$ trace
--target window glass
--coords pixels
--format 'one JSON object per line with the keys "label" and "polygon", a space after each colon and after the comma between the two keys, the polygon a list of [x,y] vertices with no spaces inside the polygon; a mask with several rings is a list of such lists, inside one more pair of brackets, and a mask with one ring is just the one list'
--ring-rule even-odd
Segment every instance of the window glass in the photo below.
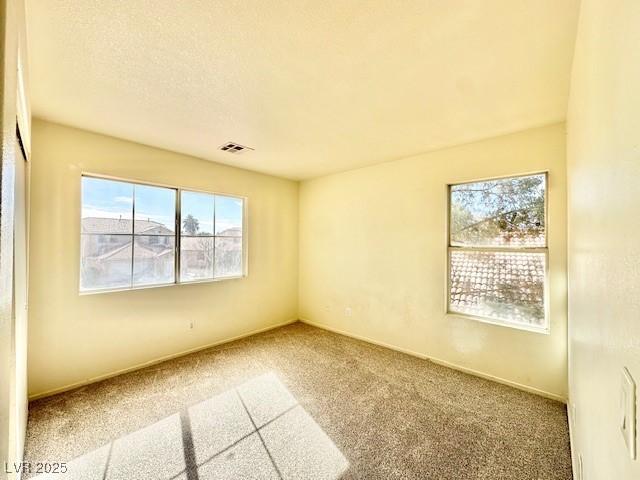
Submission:
{"label": "window glass", "polygon": [[181,281],[195,281],[199,280],[212,279],[214,275],[214,238],[209,236],[183,237],[181,239],[180,251]]}
{"label": "window glass", "polygon": [[[117,289],[121,289],[242,276],[244,271],[243,258],[243,220],[244,202],[242,198],[181,190],[179,204],[177,204],[178,189],[83,176],[82,180],[80,276],[80,290],[84,292]],[[176,225],[180,225],[180,231],[176,232]]]}
{"label": "window glass", "polygon": [[450,215],[450,236],[451,246],[501,246],[506,245],[532,247],[542,247],[546,245],[545,236],[545,175],[526,176],[457,185],[451,186]]}
{"label": "window glass", "polygon": [[239,198],[217,195],[215,197],[215,236],[225,236],[242,237],[243,215],[243,200]]}
{"label": "window glass", "polygon": [[451,252],[450,307],[457,312],[478,316],[537,326],[545,326],[544,298],[545,255],[540,253],[458,251]]}
{"label": "window glass", "polygon": [[175,215],[176,191],[174,189],[142,185],[135,185],[135,220],[134,233],[146,235],[174,235],[176,218]]}
{"label": "window glass", "polygon": [[133,279],[133,286],[165,284],[173,283],[175,280],[175,236],[148,235],[134,236]]}
{"label": "window glass", "polygon": [[131,287],[132,235],[109,235],[97,234],[95,235],[83,235],[81,241],[81,290],[128,288]]}
{"label": "window glass", "polygon": [[82,217],[81,230],[83,234],[132,234],[133,199],[133,185],[129,183],[88,177],[82,177]]}
{"label": "window glass", "polygon": [[546,228],[546,174],[539,174],[454,185],[450,187],[449,217],[449,290],[448,307],[450,312],[459,313],[500,321],[509,325],[525,325],[529,327],[546,329],[548,325],[545,306],[545,290],[547,251]]}
{"label": "window glass", "polygon": [[214,229],[214,195],[195,192],[183,191],[181,194],[181,231],[182,235],[199,236],[212,236]]}
{"label": "window glass", "polygon": [[216,277],[223,277],[238,276],[242,275],[242,238],[228,237],[216,237],[215,242],[215,264],[214,271]]}
{"label": "window glass", "polygon": [[82,181],[81,257],[80,291],[127,288],[138,286],[165,284],[175,282],[175,216],[176,190],[84,176]]}
{"label": "window glass", "polygon": [[243,200],[240,198],[222,195],[207,194],[196,192],[183,191],[181,199],[181,214],[180,277],[183,282],[196,281],[209,279],[241,276],[243,272]]}

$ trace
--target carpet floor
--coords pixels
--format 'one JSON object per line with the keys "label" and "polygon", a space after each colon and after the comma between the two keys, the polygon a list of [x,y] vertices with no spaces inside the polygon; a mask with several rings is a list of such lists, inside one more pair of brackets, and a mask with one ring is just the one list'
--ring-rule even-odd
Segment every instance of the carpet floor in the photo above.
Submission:
{"label": "carpet floor", "polygon": [[177,480],[240,479],[464,479],[568,480],[572,478],[566,410],[560,403],[444,367],[437,364],[306,325],[299,322],[30,403],[25,459],[32,469],[24,478]]}

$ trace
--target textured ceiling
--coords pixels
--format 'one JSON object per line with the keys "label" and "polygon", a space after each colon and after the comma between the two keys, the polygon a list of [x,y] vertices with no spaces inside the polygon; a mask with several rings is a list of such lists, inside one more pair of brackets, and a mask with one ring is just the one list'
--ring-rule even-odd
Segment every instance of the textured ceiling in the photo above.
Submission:
{"label": "textured ceiling", "polygon": [[[32,105],[34,116],[224,163],[295,179],[308,178],[376,163],[500,134],[564,120],[579,0],[388,0],[242,1],[109,0],[28,0],[27,6]],[[218,151],[218,146],[230,140],[256,149],[239,155]]]}

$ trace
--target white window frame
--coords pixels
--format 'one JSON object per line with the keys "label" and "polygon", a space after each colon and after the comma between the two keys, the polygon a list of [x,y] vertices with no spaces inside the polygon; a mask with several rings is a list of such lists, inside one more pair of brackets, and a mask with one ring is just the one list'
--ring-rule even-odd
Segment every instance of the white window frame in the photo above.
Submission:
{"label": "white window frame", "polygon": [[[538,333],[550,334],[549,289],[549,222],[548,209],[549,175],[548,171],[538,171],[536,172],[524,173],[449,183],[446,188],[447,200],[446,228],[447,244],[446,273],[446,290],[445,295],[446,315],[465,318],[496,325]],[[463,246],[455,246],[451,244],[451,199],[452,187],[468,184],[533,176],[544,175],[545,186],[544,199],[545,241],[544,247],[498,246],[483,247]],[[498,318],[471,314],[457,311],[451,304],[451,253],[456,252],[466,252],[507,252],[544,254],[544,280],[543,284],[544,320],[544,326],[530,325]]]}
{"label": "white window frame", "polygon": [[[95,179],[122,182],[131,184],[170,189],[174,190],[176,194],[175,201],[174,254],[174,281],[169,283],[125,287],[103,288],[83,290],[81,284],[81,250],[79,250],[78,261],[78,290],[80,296],[123,291],[138,290],[204,283],[208,283],[241,279],[248,276],[248,197],[236,194],[195,189],[194,188],[163,184],[88,172],[82,172],[80,176],[79,225],[82,225],[82,179],[86,177]],[[214,277],[209,279],[187,280],[180,280],[180,258],[181,216],[180,203],[182,191],[188,192],[199,193],[215,196],[216,195],[235,198],[243,201],[242,236],[234,238],[242,238],[242,274],[234,276]],[[135,195],[134,193],[132,212],[132,226],[135,222]],[[132,242],[135,243],[135,235],[133,230],[131,234],[121,234],[132,237]],[[79,238],[82,239],[82,229],[80,228]],[[134,253],[132,250],[132,270]],[[215,235],[214,238],[214,253],[215,251]]]}

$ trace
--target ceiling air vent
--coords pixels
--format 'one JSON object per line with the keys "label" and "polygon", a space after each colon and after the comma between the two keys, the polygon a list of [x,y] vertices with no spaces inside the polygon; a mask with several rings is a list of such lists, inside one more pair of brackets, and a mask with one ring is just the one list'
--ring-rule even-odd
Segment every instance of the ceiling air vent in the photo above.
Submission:
{"label": "ceiling air vent", "polygon": [[219,147],[220,150],[235,154],[243,153],[245,151],[250,150],[254,150],[253,148],[245,146],[232,142],[228,142]]}

